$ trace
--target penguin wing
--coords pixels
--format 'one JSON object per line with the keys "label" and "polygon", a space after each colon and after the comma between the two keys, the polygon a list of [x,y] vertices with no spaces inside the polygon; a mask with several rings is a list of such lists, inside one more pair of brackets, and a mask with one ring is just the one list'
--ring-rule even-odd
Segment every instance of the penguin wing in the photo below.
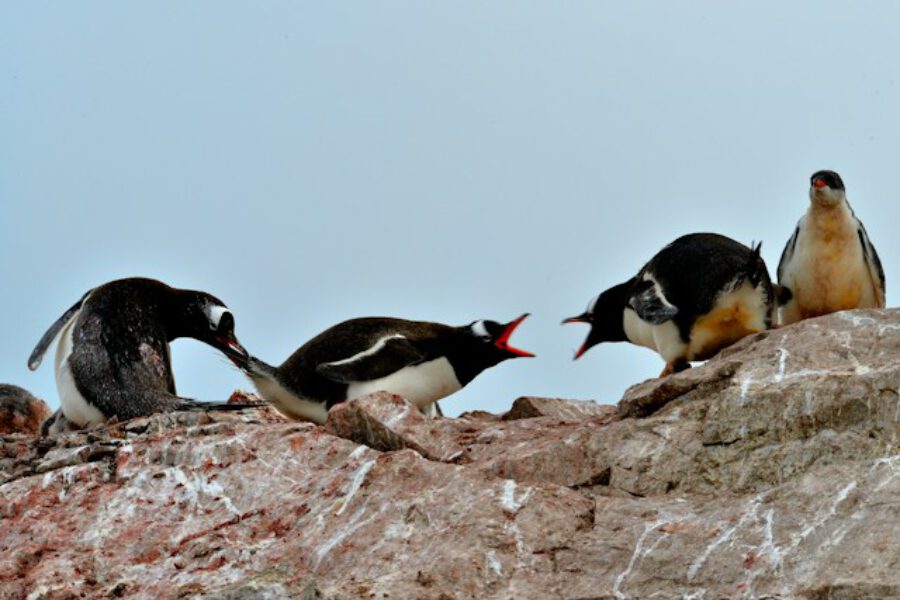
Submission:
{"label": "penguin wing", "polygon": [[347,358],[336,361],[318,364],[315,369],[321,375],[336,382],[345,383],[374,380],[387,376],[405,367],[423,362],[425,357],[404,335],[394,334],[379,339],[369,348]]}
{"label": "penguin wing", "polygon": [[799,222],[792,235],[785,246],[782,253],[777,270],[777,279],[778,283],[774,288],[776,302],[778,306],[785,306],[793,299],[793,292],[787,284],[786,279],[786,272],[789,264],[793,258],[800,230]]}
{"label": "penguin wing", "polygon": [[858,227],[857,231],[865,261],[871,277],[876,297],[881,307],[885,307],[885,275],[881,261],[861,221],[857,220]]}
{"label": "penguin wing", "polygon": [[59,333],[65,326],[76,314],[80,309],[88,295],[94,290],[92,289],[87,292],[54,323],[45,333],[39,341],[32,352],[28,360],[28,368],[33,371],[39,367],[48,348]]}
{"label": "penguin wing", "polygon": [[658,325],[670,320],[678,314],[679,309],[667,300],[654,282],[649,280],[643,280],[628,300],[628,305],[633,308],[641,319],[654,325]]}
{"label": "penguin wing", "polygon": [[784,283],[784,274],[788,263],[792,260],[800,230],[800,225],[798,224],[783,250],[777,270],[777,276],[779,283]]}

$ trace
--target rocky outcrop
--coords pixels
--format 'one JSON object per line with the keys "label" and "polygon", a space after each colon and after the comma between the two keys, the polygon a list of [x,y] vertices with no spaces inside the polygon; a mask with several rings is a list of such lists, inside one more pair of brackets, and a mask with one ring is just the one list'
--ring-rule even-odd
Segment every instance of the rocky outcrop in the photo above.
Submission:
{"label": "rocky outcrop", "polygon": [[900,310],[843,312],[745,339],[702,366],[663,380],[651,380],[631,388],[617,407],[535,398],[519,399],[506,415],[471,414],[458,419],[427,419],[401,398],[381,394],[338,405],[323,427],[287,422],[267,408],[234,413],[182,413],[156,416],[45,440],[6,435],[0,460],[0,598],[132,597],[137,598],[671,598],[888,598],[900,596],[900,538],[896,525],[900,508]]}
{"label": "rocky outcrop", "polygon": [[0,384],[0,434],[28,433],[33,434],[38,433],[44,420],[50,416],[50,411],[48,405],[23,388],[9,384]]}

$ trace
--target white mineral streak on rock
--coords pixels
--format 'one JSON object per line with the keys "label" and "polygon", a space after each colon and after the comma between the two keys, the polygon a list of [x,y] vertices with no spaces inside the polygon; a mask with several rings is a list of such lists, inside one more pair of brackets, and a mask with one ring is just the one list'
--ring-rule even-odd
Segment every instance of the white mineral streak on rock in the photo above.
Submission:
{"label": "white mineral streak on rock", "polygon": [[502,565],[498,559],[495,550],[489,550],[485,555],[487,568],[497,576],[500,577],[503,573],[502,569]]}
{"label": "white mineral streak on rock", "polygon": [[613,585],[613,594],[620,599],[629,598],[622,590],[622,586],[627,578],[631,573],[637,563],[653,551],[662,537],[658,538],[650,547],[645,550],[644,546],[646,538],[654,531],[661,526],[672,522],[672,518],[665,514],[655,521],[646,525],[643,531],[636,541],[635,546],[628,564],[625,569],[615,579]]}
{"label": "white mineral streak on rock", "polygon": [[237,509],[231,499],[225,494],[225,490],[218,482],[209,480],[202,475],[197,473],[187,474],[181,468],[174,468],[166,473],[167,478],[170,474],[175,481],[183,486],[183,490],[187,495],[194,511],[201,505],[201,494],[202,494],[222,503],[228,511],[237,516],[241,515],[241,511]]}
{"label": "white mineral streak on rock", "polygon": [[503,486],[500,499],[501,505],[505,511],[512,513],[518,512],[528,500],[532,493],[532,488],[526,487],[518,499],[516,497],[517,483],[513,480],[508,479],[503,481]]}
{"label": "white mineral streak on rock", "polygon": [[778,361],[778,371],[774,378],[775,383],[779,383],[784,380],[786,368],[786,364],[789,353],[789,351],[782,347],[778,349],[779,354]]}
{"label": "white mineral streak on rock", "polygon": [[393,428],[395,426],[408,416],[412,405],[406,402],[402,410],[385,421],[385,425],[389,428]]}
{"label": "white mineral streak on rock", "polygon": [[342,515],[360,488],[364,481],[366,476],[376,463],[374,458],[362,464],[353,475],[349,488],[346,493],[341,506],[335,514]]}
{"label": "white mineral streak on rock", "polygon": [[752,520],[756,519],[758,508],[762,500],[762,496],[758,494],[752,498],[740,519],[736,524],[723,530],[712,543],[706,546],[702,553],[692,562],[687,572],[687,577],[688,581],[693,580],[708,558],[713,552],[723,544],[731,539],[739,529]]}

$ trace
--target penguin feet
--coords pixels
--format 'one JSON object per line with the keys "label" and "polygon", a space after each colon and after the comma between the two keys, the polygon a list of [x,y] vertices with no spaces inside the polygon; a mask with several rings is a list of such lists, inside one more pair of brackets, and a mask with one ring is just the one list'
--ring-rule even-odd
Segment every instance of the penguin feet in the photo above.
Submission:
{"label": "penguin feet", "polygon": [[666,366],[661,373],[659,377],[662,378],[691,368],[690,362],[683,358],[679,358],[666,364]]}

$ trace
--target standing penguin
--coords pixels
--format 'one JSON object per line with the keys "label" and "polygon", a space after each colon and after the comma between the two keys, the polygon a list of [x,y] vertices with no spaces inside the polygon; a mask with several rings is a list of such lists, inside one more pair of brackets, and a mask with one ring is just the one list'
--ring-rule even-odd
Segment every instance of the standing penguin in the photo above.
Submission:
{"label": "standing penguin", "polygon": [[807,212],[801,219],[783,251],[777,274],[782,291],[780,295],[780,324],[785,325],[804,319],[853,308],[881,308],[885,306],[885,277],[881,262],[861,221],[856,217],[847,200],[844,183],[836,172],[824,170],[812,174],[809,193],[810,205]]}
{"label": "standing penguin", "polygon": [[[50,419],[58,421],[60,415],[77,427],[101,424],[115,416],[121,421],[158,412],[199,408],[232,409],[240,406],[221,403],[202,403],[177,396],[171,367],[169,342],[180,337],[192,337],[219,349],[233,361],[245,361],[248,354],[234,336],[234,318],[222,301],[205,292],[175,289],[155,280],[138,278],[111,281],[89,291],[54,323],[37,344],[27,364],[32,371],[38,368],[48,348],[58,336],[55,366],[56,383],[60,399],[60,411]],[[45,433],[54,423],[47,423]]]}
{"label": "standing penguin", "polygon": [[566,319],[563,323],[583,322],[592,325],[587,338],[575,355],[576,360],[597,343],[626,341],[655,350],[667,361],[661,377],[689,368],[690,361],[707,359],[723,348],[747,335],[769,329],[774,317],[774,297],[772,285],[758,245],[752,249],[724,236],[708,233],[696,233],[678,238],[659,252],[632,278],[603,292],[590,303],[583,314]]}
{"label": "standing penguin", "polygon": [[385,391],[402,396],[421,409],[427,410],[438,400],[462,388],[484,370],[510,358],[535,356],[508,344],[512,333],[528,315],[524,314],[510,323],[502,324],[493,321],[479,320],[466,326],[454,327],[438,323],[414,321],[383,317],[356,318],[333,326],[305,343],[279,367],[273,367],[254,357],[249,358],[243,367],[263,398],[289,418],[324,423],[329,409],[340,402],[378,391]]}

